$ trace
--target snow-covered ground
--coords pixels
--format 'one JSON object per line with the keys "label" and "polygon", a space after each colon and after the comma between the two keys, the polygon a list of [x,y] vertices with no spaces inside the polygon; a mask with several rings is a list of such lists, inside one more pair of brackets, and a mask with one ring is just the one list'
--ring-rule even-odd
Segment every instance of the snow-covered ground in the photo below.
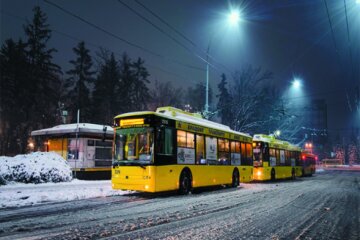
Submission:
{"label": "snow-covered ground", "polygon": [[321,240],[334,239],[360,240],[359,225],[359,205],[360,201],[359,182],[359,173],[352,171],[329,171],[325,170],[323,174],[316,174],[312,177],[300,178],[295,181],[287,180],[254,184],[241,184],[239,188],[220,188],[200,190],[186,196],[180,196],[173,194],[148,195],[144,194],[130,194],[115,197],[90,199],[52,204],[40,204],[33,207],[0,209],[0,239],[158,239],[212,239],[216,240],[239,239],[254,239],[258,240],[279,239],[314,239]]}
{"label": "snow-covered ground", "polygon": [[0,187],[0,208],[25,206],[39,204],[49,202],[58,202],[76,200],[109,196],[122,195],[130,192],[124,191],[113,191],[111,185],[111,180],[97,181],[86,181],[74,179],[71,182],[55,183],[31,184],[15,183]]}

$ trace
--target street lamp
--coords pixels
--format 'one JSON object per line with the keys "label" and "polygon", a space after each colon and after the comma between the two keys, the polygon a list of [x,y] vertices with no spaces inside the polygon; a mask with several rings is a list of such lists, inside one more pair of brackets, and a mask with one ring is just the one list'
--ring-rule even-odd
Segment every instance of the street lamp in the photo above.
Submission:
{"label": "street lamp", "polygon": [[280,130],[276,130],[275,132],[275,136],[279,137],[281,133],[281,131]]}
{"label": "street lamp", "polygon": [[[206,55],[206,92],[205,97],[206,95],[205,103],[205,107],[204,112],[205,118],[207,118],[209,113],[209,55],[211,40],[213,39],[210,39],[207,50]],[[228,23],[232,26],[237,26],[241,19],[240,13],[238,9],[232,9],[228,15],[227,18]]]}
{"label": "street lamp", "polygon": [[231,26],[237,26],[241,18],[240,16],[240,12],[237,10],[232,10],[228,16],[228,21]]}
{"label": "street lamp", "polygon": [[296,78],[295,77],[292,83],[292,86],[296,89],[298,89],[302,86],[301,81],[300,79]]}

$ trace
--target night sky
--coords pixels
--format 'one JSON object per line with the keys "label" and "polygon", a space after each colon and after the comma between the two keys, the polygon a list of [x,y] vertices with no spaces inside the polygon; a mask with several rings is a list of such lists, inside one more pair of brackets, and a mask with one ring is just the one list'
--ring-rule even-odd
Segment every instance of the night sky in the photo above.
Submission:
{"label": "night sky", "polygon": [[[187,0],[183,1],[153,1],[138,0],[139,4],[135,1],[121,0],[92,1],[78,0],[50,1],[117,37],[113,37],[87,24],[44,1],[20,0],[1,0],[1,43],[10,38],[24,38],[23,24],[32,19],[32,8],[38,4],[48,17],[48,22],[53,32],[50,45],[58,50],[55,56],[55,62],[61,66],[64,72],[70,68],[69,61],[75,57],[72,50],[80,40],[84,40],[94,58],[100,46],[114,52],[119,58],[124,51],[133,59],[140,57],[144,59],[151,76],[150,81],[171,81],[174,85],[186,88],[198,82],[205,81],[205,62],[200,59],[206,57],[205,53],[210,41],[210,53],[213,66],[210,70],[210,83],[215,90],[221,74],[225,73],[231,80],[231,74],[246,64],[261,67],[274,73],[274,84],[278,87],[280,92],[287,92],[293,78],[298,77],[303,80],[303,99],[323,98],[327,101],[329,132],[348,134],[353,127],[360,127],[360,110],[354,106],[355,89],[360,83],[360,4],[356,4],[356,0],[345,0],[347,13],[348,28],[343,0],[326,0],[250,1]],[[231,7],[241,9],[242,20],[238,28],[230,27],[225,23],[224,18]],[[144,9],[141,4],[159,16],[166,24]],[[134,45],[140,46],[140,49],[125,43],[117,38],[123,39]],[[331,32],[329,17],[333,28]]]}

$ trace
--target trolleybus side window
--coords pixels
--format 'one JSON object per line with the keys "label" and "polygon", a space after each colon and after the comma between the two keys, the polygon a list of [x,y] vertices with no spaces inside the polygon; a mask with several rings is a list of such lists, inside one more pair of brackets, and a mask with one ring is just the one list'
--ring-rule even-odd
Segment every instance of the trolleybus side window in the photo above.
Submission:
{"label": "trolleybus side window", "polygon": [[290,155],[290,151],[286,150],[285,151],[285,165],[287,166],[291,166]]}
{"label": "trolleybus side window", "polygon": [[195,134],[193,133],[188,132],[180,130],[177,130],[177,163],[180,164],[195,164]]}
{"label": "trolleybus side window", "polygon": [[278,149],[275,150],[276,154],[276,166],[280,166],[280,150]]}
{"label": "trolleybus side window", "polygon": [[206,163],[205,156],[205,150],[204,137],[205,136],[196,134],[196,164],[204,164]]}
{"label": "trolleybus side window", "polygon": [[177,146],[180,147],[189,148],[193,148],[195,147],[194,138],[194,134],[192,133],[180,130],[177,130]]}
{"label": "trolleybus side window", "polygon": [[241,165],[241,155],[240,146],[240,142],[236,141],[231,141],[231,165]]}
{"label": "trolleybus side window", "polygon": [[208,136],[207,135],[205,139],[206,143],[206,158],[207,164],[212,165],[216,165],[217,163],[217,138]]}
{"label": "trolleybus side window", "polygon": [[269,166],[276,166],[276,153],[275,149],[271,148],[269,150],[270,159],[269,157],[270,163],[269,161]]}
{"label": "trolleybus side window", "polygon": [[226,139],[219,138],[218,141],[218,153],[219,163],[217,164],[224,165],[229,165],[230,163],[230,154],[229,149],[230,151],[229,145],[229,141],[230,140]]}
{"label": "trolleybus side window", "polygon": [[252,152],[253,152],[252,148],[252,144],[248,143],[244,144],[246,147],[246,156],[245,161],[242,162],[242,165],[251,166],[253,165]]}
{"label": "trolleybus side window", "polygon": [[295,155],[296,166],[300,166],[301,165],[301,161],[300,157],[301,157],[299,152],[295,152],[294,151]]}
{"label": "trolleybus side window", "polygon": [[246,162],[246,156],[247,158],[246,153],[246,144],[242,142],[241,143],[241,157],[243,161],[242,162],[243,165],[245,160]]}

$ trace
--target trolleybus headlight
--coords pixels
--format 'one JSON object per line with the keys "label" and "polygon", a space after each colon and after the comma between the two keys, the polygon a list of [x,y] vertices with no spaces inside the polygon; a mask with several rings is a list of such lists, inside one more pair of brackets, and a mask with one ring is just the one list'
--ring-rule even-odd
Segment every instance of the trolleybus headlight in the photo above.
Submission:
{"label": "trolleybus headlight", "polygon": [[145,189],[148,190],[149,188],[149,186],[147,185],[145,185]]}

